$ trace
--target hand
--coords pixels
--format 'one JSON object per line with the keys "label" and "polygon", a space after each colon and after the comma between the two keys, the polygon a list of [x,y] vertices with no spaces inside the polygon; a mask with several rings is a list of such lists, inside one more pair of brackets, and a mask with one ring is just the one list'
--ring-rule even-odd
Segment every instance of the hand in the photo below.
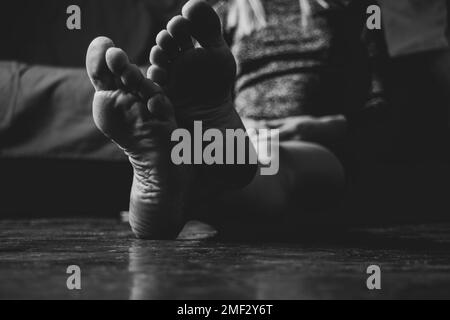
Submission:
{"label": "hand", "polygon": [[267,120],[257,120],[249,118],[241,118],[242,122],[247,130],[250,129],[260,130],[261,129],[268,129],[267,122]]}
{"label": "hand", "polygon": [[287,140],[310,140],[311,133],[314,129],[320,123],[320,119],[309,116],[293,116],[295,117],[282,118],[284,119],[270,120],[265,122],[266,127],[270,129],[275,129],[279,130],[278,136],[280,141]]}
{"label": "hand", "polygon": [[342,140],[346,133],[347,122],[345,117],[342,115],[335,115],[331,116],[320,117],[302,116],[298,116],[281,119],[266,121],[266,126],[271,129],[279,129],[279,137],[280,141],[287,140],[298,140],[314,142],[327,144]]}

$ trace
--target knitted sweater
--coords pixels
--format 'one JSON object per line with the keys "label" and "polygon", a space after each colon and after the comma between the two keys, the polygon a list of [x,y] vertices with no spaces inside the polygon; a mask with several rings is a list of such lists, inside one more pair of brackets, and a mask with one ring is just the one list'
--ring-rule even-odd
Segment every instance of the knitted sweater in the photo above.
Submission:
{"label": "knitted sweater", "polygon": [[230,2],[222,1],[215,7],[222,21],[223,31],[237,62],[238,70],[235,88],[235,105],[241,116],[257,119],[268,119],[299,115],[316,115],[346,114],[351,121],[364,122],[363,118],[371,118],[385,107],[379,72],[385,49],[379,31],[370,31],[365,28],[367,2],[362,0],[325,0],[329,8],[324,8],[314,0],[308,0],[311,6],[311,11],[307,27],[303,27],[299,2],[295,0],[261,0],[266,12],[267,26],[247,36],[237,37],[235,28],[227,26],[227,17],[230,7]]}

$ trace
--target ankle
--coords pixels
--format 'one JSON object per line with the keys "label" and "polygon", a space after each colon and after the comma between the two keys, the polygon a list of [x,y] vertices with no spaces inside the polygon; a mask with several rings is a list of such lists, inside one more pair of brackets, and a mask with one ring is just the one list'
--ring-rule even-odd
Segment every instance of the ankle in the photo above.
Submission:
{"label": "ankle", "polygon": [[185,182],[181,179],[185,177],[177,172],[171,173],[163,172],[150,168],[142,170],[140,167],[134,167],[134,172],[133,183],[130,198],[130,224],[134,233],[138,238],[149,239],[174,239],[182,228],[184,207],[185,191]]}

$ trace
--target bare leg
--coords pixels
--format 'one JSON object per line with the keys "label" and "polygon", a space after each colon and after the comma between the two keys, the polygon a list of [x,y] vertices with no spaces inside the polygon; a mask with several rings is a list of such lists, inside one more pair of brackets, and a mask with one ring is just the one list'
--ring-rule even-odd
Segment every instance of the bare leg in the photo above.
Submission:
{"label": "bare leg", "polygon": [[252,232],[256,234],[281,233],[311,225],[323,224],[326,219],[334,219],[343,198],[345,186],[345,176],[343,167],[335,155],[323,147],[316,144],[296,141],[281,142],[279,158],[280,169],[277,175],[272,176],[257,174],[251,184],[241,190],[225,193],[213,206],[215,210],[205,210],[202,218],[211,223],[223,233],[228,234],[235,234]]}

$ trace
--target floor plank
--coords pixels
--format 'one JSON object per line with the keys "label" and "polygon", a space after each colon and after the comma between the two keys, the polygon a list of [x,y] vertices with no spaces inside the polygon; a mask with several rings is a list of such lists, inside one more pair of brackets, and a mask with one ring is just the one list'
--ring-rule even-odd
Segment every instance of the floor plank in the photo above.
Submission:
{"label": "floor plank", "polygon": [[[333,299],[450,298],[450,225],[441,224],[354,230],[339,238],[317,239],[300,243],[275,243],[204,241],[146,241],[134,239],[126,224],[112,219],[68,219],[64,220],[0,220],[0,299],[223,299]],[[366,268],[373,264],[380,265],[382,289],[378,291],[369,291],[366,286]],[[68,275],[65,269],[70,265],[77,265],[81,267],[82,290],[67,290],[66,282]]]}

